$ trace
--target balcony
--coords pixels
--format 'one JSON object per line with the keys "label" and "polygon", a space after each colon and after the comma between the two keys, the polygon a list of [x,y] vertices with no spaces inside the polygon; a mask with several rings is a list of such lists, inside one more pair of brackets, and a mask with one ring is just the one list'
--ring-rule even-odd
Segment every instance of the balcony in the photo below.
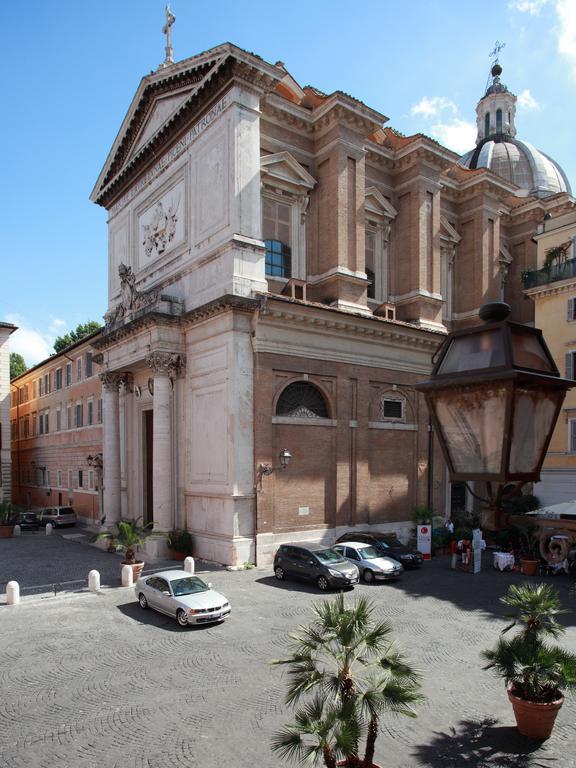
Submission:
{"label": "balcony", "polygon": [[528,289],[544,285],[558,281],[576,277],[576,259],[571,259],[555,264],[549,268],[543,268],[539,270],[535,270],[527,271],[522,273],[522,280],[524,289]]}

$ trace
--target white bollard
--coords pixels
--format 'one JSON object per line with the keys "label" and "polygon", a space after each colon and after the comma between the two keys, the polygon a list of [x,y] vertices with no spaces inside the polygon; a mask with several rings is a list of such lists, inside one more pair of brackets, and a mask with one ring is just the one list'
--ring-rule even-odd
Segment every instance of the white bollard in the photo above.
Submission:
{"label": "white bollard", "polygon": [[20,592],[19,583],[16,581],[11,581],[7,583],[6,591],[7,605],[14,605],[19,604],[20,600]]}
{"label": "white bollard", "polygon": [[185,571],[194,574],[195,570],[195,562],[193,557],[189,556],[187,556],[184,561],[184,563],[183,567]]}
{"label": "white bollard", "polygon": [[127,564],[122,567],[121,575],[122,583],[122,587],[129,587],[133,586],[133,571],[130,565]]}
{"label": "white bollard", "polygon": [[91,570],[88,575],[88,585],[89,591],[96,592],[100,590],[100,574],[98,570]]}
{"label": "white bollard", "polygon": [[53,526],[52,523],[47,523],[45,528],[45,532],[47,536],[52,534],[53,530]]}
{"label": "white bollard", "polygon": [[20,525],[16,524],[14,527],[13,532],[13,536],[16,537],[20,536],[21,534],[21,529]]}

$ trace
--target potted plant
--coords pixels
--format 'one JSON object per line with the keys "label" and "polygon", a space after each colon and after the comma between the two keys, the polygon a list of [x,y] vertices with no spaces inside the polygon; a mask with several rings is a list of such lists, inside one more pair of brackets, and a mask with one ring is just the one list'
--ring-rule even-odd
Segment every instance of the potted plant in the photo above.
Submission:
{"label": "potted plant", "polygon": [[[413,705],[422,700],[419,675],[391,640],[391,624],[378,618],[375,604],[365,598],[361,598],[347,606],[342,593],[336,599],[313,605],[314,618],[309,626],[303,627],[293,637],[294,643],[290,657],[272,663],[288,666],[289,684],[285,701],[295,712],[295,722],[286,726],[273,737],[271,748],[283,758],[309,765],[322,763],[326,768],[345,766],[360,768],[377,768],[374,763],[375,743],[379,732],[381,715],[386,711],[415,717]],[[361,757],[361,742],[364,737],[364,749]]]}
{"label": "potted plant", "polygon": [[19,519],[20,511],[7,502],[0,502],[0,538],[9,538],[13,536],[14,527],[17,523]]}
{"label": "potted plant", "polygon": [[136,550],[143,545],[151,529],[151,524],[144,526],[138,525],[141,518],[135,521],[119,520],[115,525],[116,531],[104,531],[100,533],[95,537],[95,542],[103,539],[114,540],[124,551],[124,558],[121,562],[122,567],[127,564],[132,567],[134,583],[139,578],[144,566],[144,561],[136,559]]}
{"label": "potted plant", "polygon": [[513,526],[517,536],[521,568],[521,572],[527,576],[532,576],[537,573],[540,563],[539,541],[534,536],[531,530],[522,526]]}
{"label": "potted plant", "polygon": [[171,556],[173,560],[183,561],[185,557],[191,554],[193,542],[191,534],[188,531],[176,529],[169,533],[167,539],[167,545],[171,552]]}
{"label": "potted plant", "polygon": [[508,615],[513,622],[503,630],[502,636],[518,623],[522,627],[514,637],[508,638],[501,636],[495,649],[482,652],[483,657],[488,663],[485,669],[494,669],[506,682],[509,697],[520,733],[531,738],[543,740],[550,737],[557,713],[565,700],[561,690],[576,687],[576,656],[558,646],[549,644],[546,640],[558,638],[566,629],[555,620],[557,615],[566,612],[561,606],[557,590],[546,584],[511,585],[507,594],[499,600],[515,609],[515,613]]}

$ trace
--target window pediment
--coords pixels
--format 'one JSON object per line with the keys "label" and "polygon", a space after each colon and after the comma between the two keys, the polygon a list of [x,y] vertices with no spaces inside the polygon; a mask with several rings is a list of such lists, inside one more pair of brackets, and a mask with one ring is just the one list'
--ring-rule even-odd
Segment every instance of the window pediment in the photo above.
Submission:
{"label": "window pediment", "polygon": [[317,182],[295,158],[287,151],[261,156],[261,173],[263,182],[273,187],[277,186],[283,188],[296,194],[303,194],[313,189]]}
{"label": "window pediment", "polygon": [[440,220],[440,236],[441,240],[456,244],[460,243],[461,237],[454,227],[450,223],[445,216],[441,215]]}
{"label": "window pediment", "polygon": [[375,186],[366,188],[365,193],[365,210],[368,215],[370,215],[391,220],[396,218],[398,212],[394,207],[382,194]]}

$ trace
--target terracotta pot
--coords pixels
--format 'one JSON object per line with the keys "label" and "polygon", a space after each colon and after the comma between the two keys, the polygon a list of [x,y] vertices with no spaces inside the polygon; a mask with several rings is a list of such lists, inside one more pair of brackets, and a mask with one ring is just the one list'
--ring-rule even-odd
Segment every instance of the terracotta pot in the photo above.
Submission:
{"label": "terracotta pot", "polygon": [[175,550],[170,549],[170,553],[171,559],[175,560],[176,561],[184,561],[187,556],[186,552],[182,552]]}
{"label": "terracotta pot", "polygon": [[[348,763],[344,760],[345,761],[339,761],[337,762],[337,766],[344,766],[344,768],[347,764]],[[371,768],[381,768],[381,767],[374,763],[372,763]]]}
{"label": "terracotta pot", "polygon": [[133,563],[127,563],[124,559],[121,563],[121,569],[125,565],[130,565],[132,569],[133,575],[133,581],[134,583],[139,579],[145,564],[144,561],[137,561]]}
{"label": "terracotta pot", "polygon": [[550,703],[540,703],[527,701],[515,695],[508,689],[508,697],[512,705],[518,729],[521,734],[530,738],[538,740],[545,740],[549,738],[551,734],[557,714],[564,701],[564,697],[558,692],[558,699]]}
{"label": "terracotta pot", "polygon": [[521,557],[521,569],[523,574],[528,576],[532,576],[536,574],[538,569],[539,564],[539,560],[523,559]]}
{"label": "terracotta pot", "polygon": [[14,524],[10,524],[8,525],[0,525],[0,538],[11,538],[13,535],[14,528]]}

